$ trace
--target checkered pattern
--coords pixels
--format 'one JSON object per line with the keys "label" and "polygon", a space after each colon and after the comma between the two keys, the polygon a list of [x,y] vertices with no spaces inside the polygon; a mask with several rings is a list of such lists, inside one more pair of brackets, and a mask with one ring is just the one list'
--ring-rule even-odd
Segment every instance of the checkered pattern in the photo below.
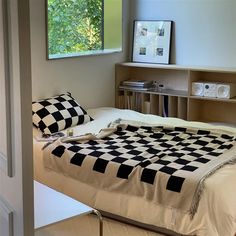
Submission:
{"label": "checkered pattern", "polygon": [[180,127],[167,128],[162,126],[156,127],[144,127],[146,126],[137,127],[130,125],[126,125],[124,129],[118,126],[116,131],[111,136],[96,141],[92,140],[81,143],[74,142],[62,144],[53,149],[52,154],[59,158],[63,158],[66,153],[70,155],[70,163],[79,166],[87,165],[86,167],[90,166],[91,170],[105,174],[111,170],[115,170],[114,175],[118,178],[125,179],[129,179],[129,177],[137,168],[141,169],[139,177],[141,182],[152,185],[164,176],[166,189],[175,192],[180,192],[187,175],[210,162],[226,151],[233,147],[236,137],[223,134],[216,134],[210,131],[189,129]]}
{"label": "checkered pattern", "polygon": [[58,96],[50,98],[44,100],[40,100],[32,103],[33,120],[33,124],[38,128],[45,134],[51,134],[70,127],[80,124],[86,123],[92,120],[92,119],[87,113],[74,99],[70,94],[63,94]]}

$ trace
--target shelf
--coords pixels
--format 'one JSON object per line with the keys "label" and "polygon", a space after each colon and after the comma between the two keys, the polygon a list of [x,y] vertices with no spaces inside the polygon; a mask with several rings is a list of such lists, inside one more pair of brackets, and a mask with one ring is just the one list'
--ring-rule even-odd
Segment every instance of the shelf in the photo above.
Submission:
{"label": "shelf", "polygon": [[145,63],[126,62],[124,63],[119,63],[118,65],[130,67],[149,68],[165,69],[172,70],[185,70],[194,71],[213,72],[232,73],[236,73],[236,68],[228,67],[212,67],[194,66],[188,66],[173,64],[163,64]]}
{"label": "shelf", "polygon": [[196,99],[195,97],[189,99],[188,108],[188,120],[200,121],[209,122],[216,122],[231,123],[235,123],[236,121],[236,106],[235,102],[229,102],[225,100],[209,99]]}
{"label": "shelf", "polygon": [[203,100],[212,101],[223,102],[232,103],[236,103],[236,97],[231,98],[229,99],[215,98],[211,97],[207,97],[193,96],[191,94],[190,98],[192,99]]}
{"label": "shelf", "polygon": [[[169,65],[142,63],[125,62],[116,64],[116,79],[115,83],[116,91],[116,107],[121,108],[132,109],[141,112],[163,116],[167,115],[173,117],[177,117],[186,120],[231,123],[236,123],[236,97],[230,99],[226,99],[195,96],[191,95],[192,83],[197,81],[220,83],[236,83],[236,68],[203,67],[175,65]],[[118,88],[125,80],[141,80],[154,81],[159,84],[163,84],[166,89],[162,90],[142,90],[131,88]]]}
{"label": "shelf", "polygon": [[127,91],[139,93],[153,94],[164,95],[171,96],[188,97],[188,91],[176,90],[164,89],[161,91],[153,89],[145,90],[133,88],[119,88],[120,91]]}
{"label": "shelf", "polygon": [[180,70],[187,70],[187,68],[183,66],[177,65],[173,65],[167,64],[169,65],[161,64],[144,63],[143,63],[125,62],[127,63],[121,63],[118,65],[130,67],[147,68],[151,68],[166,69],[171,70],[169,69],[177,70],[175,69]]}

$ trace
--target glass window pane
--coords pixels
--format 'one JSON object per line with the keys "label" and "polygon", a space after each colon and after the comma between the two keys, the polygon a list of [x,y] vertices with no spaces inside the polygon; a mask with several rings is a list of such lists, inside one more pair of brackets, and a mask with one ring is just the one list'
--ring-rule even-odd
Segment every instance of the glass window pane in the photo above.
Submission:
{"label": "glass window pane", "polygon": [[122,0],[47,0],[47,46],[48,58],[51,59],[84,55],[107,53],[115,51],[120,51],[122,46]]}
{"label": "glass window pane", "polygon": [[101,50],[103,44],[102,40],[103,18],[103,8],[102,0],[86,0],[88,1],[80,0],[48,0],[48,46],[49,54],[67,54],[92,50]]}

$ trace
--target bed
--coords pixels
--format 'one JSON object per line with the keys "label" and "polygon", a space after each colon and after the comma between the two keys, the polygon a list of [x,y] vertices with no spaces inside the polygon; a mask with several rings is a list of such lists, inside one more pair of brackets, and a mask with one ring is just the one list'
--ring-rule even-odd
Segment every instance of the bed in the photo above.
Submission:
{"label": "bed", "polygon": [[[136,194],[129,195],[126,190],[122,192],[112,191],[106,187],[102,188],[102,184],[96,187],[96,183],[86,183],[86,181],[76,179],[74,175],[68,175],[56,162],[56,167],[45,166],[45,157],[43,149],[45,142],[35,140],[41,133],[34,128],[34,171],[35,179],[74,198],[102,211],[110,216],[156,230],[174,235],[220,236],[234,236],[236,231],[236,207],[235,194],[236,172],[236,166],[231,161],[217,170],[204,180],[204,189],[201,195],[196,212],[192,216],[186,211],[173,207],[160,204],[154,201],[149,201],[145,198]],[[88,114],[94,120],[73,127],[74,136],[79,135],[81,136],[89,133],[98,134],[100,130],[109,126],[112,122],[120,119],[125,120],[142,122],[151,126],[161,125],[164,126],[173,126],[193,128],[204,130],[212,130],[217,129],[224,133],[232,132],[236,133],[236,129],[231,127],[223,126],[214,126],[209,124],[197,122],[189,122],[175,118],[164,118],[153,115],[147,115],[129,110],[123,110],[112,108],[87,109]],[[68,130],[62,131],[66,134]]]}

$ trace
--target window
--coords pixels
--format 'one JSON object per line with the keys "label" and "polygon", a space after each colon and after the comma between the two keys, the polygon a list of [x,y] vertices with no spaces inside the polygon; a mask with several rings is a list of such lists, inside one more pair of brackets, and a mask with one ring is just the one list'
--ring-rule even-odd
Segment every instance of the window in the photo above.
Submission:
{"label": "window", "polygon": [[48,59],[78,56],[113,52],[116,51],[121,51],[122,45],[122,0],[47,0],[47,53]]}

